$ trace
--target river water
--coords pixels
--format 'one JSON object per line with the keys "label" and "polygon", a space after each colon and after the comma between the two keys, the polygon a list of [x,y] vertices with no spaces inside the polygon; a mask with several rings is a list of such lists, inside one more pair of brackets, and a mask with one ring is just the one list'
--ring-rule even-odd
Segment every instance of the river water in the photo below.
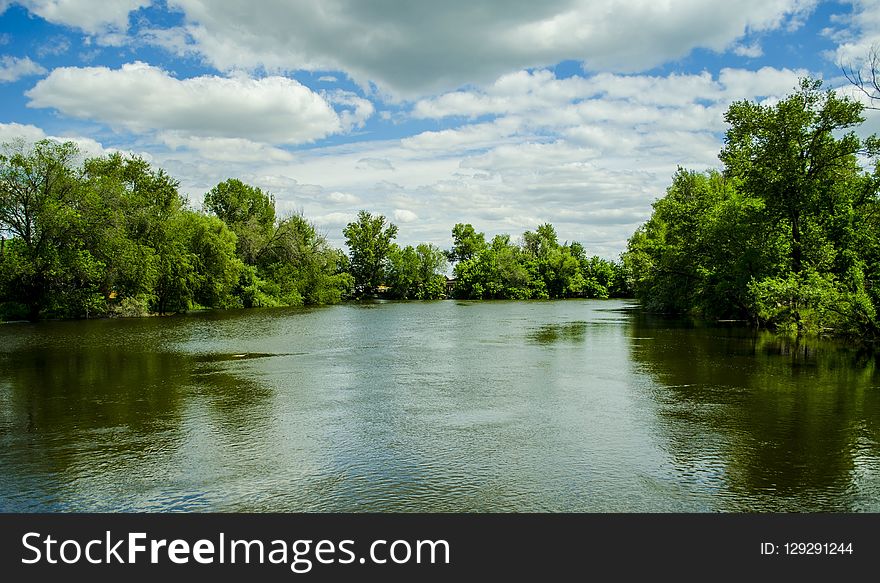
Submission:
{"label": "river water", "polygon": [[550,302],[432,302],[353,304],[311,309],[274,309],[210,312],[163,318],[0,325],[0,511],[276,511],[603,512],[880,511],[880,371],[873,356],[832,342],[797,342],[735,326],[709,326],[645,317],[628,301],[573,300]]}

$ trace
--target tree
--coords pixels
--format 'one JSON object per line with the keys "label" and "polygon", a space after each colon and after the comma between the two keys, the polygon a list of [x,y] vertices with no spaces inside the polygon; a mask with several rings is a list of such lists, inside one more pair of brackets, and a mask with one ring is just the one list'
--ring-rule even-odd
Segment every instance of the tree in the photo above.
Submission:
{"label": "tree", "polygon": [[1,299],[24,306],[27,317],[37,319],[43,310],[55,308],[62,315],[68,315],[68,308],[87,310],[101,300],[96,279],[103,268],[84,245],[89,231],[88,217],[83,216],[84,192],[81,176],[74,164],[79,153],[75,144],[41,140],[29,148],[22,142],[7,144],[0,158],[0,237],[12,236],[12,241],[6,247],[2,256],[4,280]]}
{"label": "tree", "polygon": [[443,273],[446,268],[446,257],[443,251],[435,246],[427,244],[420,244],[416,247],[408,246],[402,248],[393,244],[388,259],[387,283],[391,289],[391,296],[397,299],[417,299],[421,300],[438,299],[444,297],[446,292],[445,285],[446,279]]}
{"label": "tree", "polygon": [[868,174],[860,165],[859,156],[870,158],[880,155],[877,137],[860,139],[852,129],[862,121],[862,105],[829,91],[821,91],[821,83],[804,79],[794,94],[771,106],[745,101],[732,104],[725,117],[731,125],[720,157],[725,165],[724,172],[695,173],[679,169],[666,195],[655,203],[652,217],[630,239],[624,262],[637,296],[650,308],[718,317],[748,318],[762,325],[796,333],[831,332],[873,338],[880,336],[880,295],[875,291],[880,282],[880,245],[876,232],[880,167]]}
{"label": "tree", "polygon": [[275,198],[258,188],[244,183],[237,179],[229,179],[212,188],[204,197],[204,208],[225,222],[237,236],[237,249],[240,258],[248,264],[255,264],[259,254],[270,240],[276,221]]}
{"label": "tree", "polygon": [[863,122],[861,105],[830,90],[821,92],[821,81],[804,79],[795,93],[774,105],[764,105],[749,101],[739,101],[730,106],[724,120],[730,124],[720,156],[727,175],[741,179],[745,190],[763,200],[769,217],[776,223],[784,222],[790,233],[790,250],[791,270],[799,275],[804,267],[805,236],[809,236],[811,226],[810,221],[832,200],[835,186],[839,181],[848,180],[858,172],[856,154],[863,151],[878,151],[877,141],[869,138],[864,145],[853,130],[840,134]]}
{"label": "tree", "polygon": [[472,258],[478,253],[486,248],[486,243],[484,233],[477,233],[471,224],[458,223],[452,228],[453,248],[447,252],[447,257],[449,261],[454,262],[466,261]]}
{"label": "tree", "polygon": [[319,234],[315,226],[299,214],[293,214],[279,221],[273,229],[269,239],[258,253],[256,259],[261,276],[277,284],[286,305],[313,304],[325,304],[338,302],[351,288],[351,276],[344,272],[341,253],[329,246],[324,236]]}
{"label": "tree", "polygon": [[[741,194],[736,187],[739,182],[716,171],[700,173],[679,168],[665,196],[654,203],[652,217],[630,237],[623,260],[627,269],[632,275],[635,294],[650,309],[664,312],[683,313],[694,311],[713,316],[744,317],[746,310],[747,283],[752,279],[772,273],[776,264],[784,259],[786,248],[780,241],[782,235],[765,221],[763,201]],[[591,269],[591,274],[596,280],[602,276]]]}
{"label": "tree", "polygon": [[84,210],[84,215],[90,217],[91,248],[105,265],[103,288],[106,294],[116,294],[117,303],[127,299],[143,304],[145,310],[149,307],[155,308],[155,291],[160,272],[160,258],[169,254],[168,248],[178,236],[174,222],[186,205],[178,190],[179,183],[161,169],[155,170],[142,158],[114,153],[107,156],[86,160],[82,168],[89,205]]}
{"label": "tree", "polygon": [[376,293],[378,287],[383,284],[385,279],[388,256],[392,248],[392,242],[396,238],[398,227],[386,221],[385,217],[381,215],[375,216],[362,209],[358,214],[357,220],[348,224],[343,231],[349,251],[351,272],[354,278],[354,291],[359,295]]}
{"label": "tree", "polygon": [[487,247],[469,259],[458,263],[454,269],[456,280],[455,297],[467,299],[523,299],[547,297],[543,281],[537,272],[537,263],[518,246],[512,243],[509,235],[496,235]]}

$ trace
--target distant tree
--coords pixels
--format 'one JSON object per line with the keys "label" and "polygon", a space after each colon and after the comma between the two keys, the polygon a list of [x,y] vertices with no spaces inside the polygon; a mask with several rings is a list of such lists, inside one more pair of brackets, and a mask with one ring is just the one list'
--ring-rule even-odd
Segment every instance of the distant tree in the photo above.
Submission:
{"label": "distant tree", "polygon": [[447,257],[449,261],[454,262],[466,261],[472,258],[478,253],[487,247],[484,234],[476,232],[474,228],[471,224],[458,223],[452,228],[453,248],[447,252]]}
{"label": "distant tree", "polygon": [[442,250],[433,245],[425,244],[420,244],[415,247],[409,246],[401,248],[394,244],[389,254],[387,277],[387,283],[391,289],[391,295],[398,299],[417,299],[422,300],[439,299],[445,296],[446,290],[446,279],[443,273],[446,268],[446,257]]}
{"label": "distant tree", "polygon": [[387,222],[385,217],[381,215],[373,215],[362,209],[358,214],[357,220],[348,224],[343,231],[344,236],[349,250],[350,268],[354,281],[354,290],[357,295],[370,294],[375,293],[379,285],[385,283],[388,256],[392,249],[393,241],[396,237],[398,230],[397,226]]}
{"label": "distant tree", "polygon": [[237,248],[240,259],[249,264],[255,264],[260,253],[271,238],[276,221],[275,201],[273,196],[256,187],[244,183],[237,179],[229,179],[213,187],[204,197],[204,208],[225,222],[237,236]]}
{"label": "distant tree", "polygon": [[344,256],[328,244],[325,237],[302,214],[293,214],[278,221],[268,241],[258,255],[257,264],[266,278],[277,284],[287,305],[303,304],[326,304],[338,302],[352,287],[351,276],[344,271]]}

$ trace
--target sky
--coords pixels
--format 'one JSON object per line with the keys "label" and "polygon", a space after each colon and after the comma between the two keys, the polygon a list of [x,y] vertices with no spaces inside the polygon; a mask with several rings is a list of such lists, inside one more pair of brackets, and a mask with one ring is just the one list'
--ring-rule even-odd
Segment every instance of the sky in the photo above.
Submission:
{"label": "sky", "polygon": [[[662,196],[678,166],[696,170],[716,168],[725,130],[724,113],[733,101],[744,99],[770,103],[790,93],[803,75],[823,79],[827,86],[858,97],[843,77],[841,66],[856,66],[880,39],[880,0],[722,0],[259,0],[0,0],[0,142],[49,138],[75,141],[87,157],[118,151],[143,157],[176,178],[191,205],[199,209],[204,193],[228,178],[237,178],[274,194],[280,213],[303,212],[334,245],[342,246],[342,228],[362,209],[382,214],[399,226],[398,243],[428,242],[449,249],[453,224],[465,221],[490,236],[508,232],[515,239],[544,222],[553,223],[561,241],[581,241],[589,253],[616,259],[634,230],[650,216],[652,202]],[[869,111],[862,133],[880,132],[880,112]]]}

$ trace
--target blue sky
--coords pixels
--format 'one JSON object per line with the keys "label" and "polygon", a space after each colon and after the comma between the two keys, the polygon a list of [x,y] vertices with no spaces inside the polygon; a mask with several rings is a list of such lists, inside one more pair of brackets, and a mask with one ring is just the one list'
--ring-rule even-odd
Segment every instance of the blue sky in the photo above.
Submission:
{"label": "blue sky", "polygon": [[[232,176],[273,192],[283,212],[303,212],[339,245],[342,228],[362,208],[383,214],[400,226],[400,243],[427,241],[448,248],[452,224],[467,221],[488,235],[505,232],[517,236],[543,222],[553,222],[562,240],[581,240],[590,252],[612,258],[622,251],[629,235],[648,215],[678,166],[699,169],[716,167],[724,130],[723,113],[734,99],[774,100],[790,92],[800,76],[811,75],[850,93],[839,65],[855,63],[880,41],[880,0],[817,2],[813,0],[751,0],[717,2],[701,0],[481,0],[263,0],[258,3],[227,0],[0,0],[0,141],[49,137],[75,140],[87,156],[118,150],[142,156],[175,176],[195,207],[207,189]],[[880,119],[871,111],[863,132],[879,131]]]}

